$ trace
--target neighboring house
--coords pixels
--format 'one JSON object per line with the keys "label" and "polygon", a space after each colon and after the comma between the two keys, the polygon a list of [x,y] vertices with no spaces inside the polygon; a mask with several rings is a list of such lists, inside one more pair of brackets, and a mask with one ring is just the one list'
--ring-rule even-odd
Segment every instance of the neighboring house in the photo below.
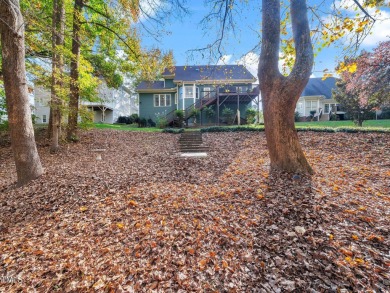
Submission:
{"label": "neighboring house", "polygon": [[316,120],[329,120],[332,114],[338,115],[340,119],[343,119],[345,112],[341,110],[339,105],[332,97],[332,89],[336,88],[336,83],[337,79],[333,77],[330,77],[323,80],[322,78],[310,78],[310,79],[302,94],[297,103],[296,110],[304,120],[310,117],[310,111],[315,111],[313,119]]}
{"label": "neighboring house", "polygon": [[[134,94],[129,87],[122,86],[118,89],[113,89],[109,88],[103,83],[98,86],[96,102],[81,101],[80,104],[85,106],[90,110],[94,112],[94,122],[97,123],[101,122],[111,124],[115,122],[119,116],[128,116],[135,113],[138,113],[138,109]],[[37,118],[37,123],[45,124],[49,122],[50,108],[49,109],[50,95],[50,90],[40,87],[35,87],[35,114]]]}
{"label": "neighboring house", "polygon": [[225,107],[231,109],[235,115],[234,119],[235,123],[245,122],[245,113],[247,108],[251,106],[252,102],[259,94],[259,87],[252,84],[257,80],[243,65],[222,65],[206,66],[176,66],[171,69],[166,69],[162,75],[162,80],[149,82],[145,81],[141,82],[136,89],[139,96],[139,114],[140,118],[150,119],[155,122],[160,117],[166,117],[171,124],[175,116],[174,113],[177,110],[184,110],[184,120],[191,123],[190,115],[193,109],[202,110],[207,106],[212,107],[215,113],[214,117],[208,117],[200,111],[200,123],[209,123],[216,124],[225,123],[222,113]]}

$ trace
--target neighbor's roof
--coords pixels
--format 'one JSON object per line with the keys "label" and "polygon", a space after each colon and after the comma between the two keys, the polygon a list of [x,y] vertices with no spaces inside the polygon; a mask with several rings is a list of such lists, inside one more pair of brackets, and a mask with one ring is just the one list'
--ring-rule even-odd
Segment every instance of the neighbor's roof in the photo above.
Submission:
{"label": "neighbor's roof", "polygon": [[242,65],[201,65],[197,66],[176,66],[172,68],[167,68],[162,75],[168,77],[172,76],[175,81],[214,81],[237,80],[255,80],[255,77]]}
{"label": "neighbor's roof", "polygon": [[321,95],[326,97],[326,99],[330,99],[332,95],[332,89],[336,88],[336,83],[337,79],[333,77],[329,77],[324,80],[321,78],[310,78],[308,83],[303,92],[301,96],[319,96]]}
{"label": "neighbor's roof", "polygon": [[164,81],[143,81],[137,86],[136,90],[149,90],[160,89],[164,89]]}

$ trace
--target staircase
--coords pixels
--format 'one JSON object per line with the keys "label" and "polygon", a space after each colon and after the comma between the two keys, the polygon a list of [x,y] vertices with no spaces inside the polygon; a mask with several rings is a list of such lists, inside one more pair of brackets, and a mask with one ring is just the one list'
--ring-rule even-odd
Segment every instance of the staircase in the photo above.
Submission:
{"label": "staircase", "polygon": [[[184,110],[184,114],[183,121],[185,122],[189,119],[191,118],[192,113],[193,109],[202,110],[203,108],[216,102],[218,96],[214,93],[209,93],[209,94],[200,99],[198,99],[195,103],[188,107]],[[166,113],[166,118],[170,126],[175,126],[175,123],[176,125],[178,120],[176,116],[175,118],[175,113],[176,109],[174,110],[173,110],[167,114]]]}
{"label": "staircase", "polygon": [[180,138],[179,139],[179,148],[181,153],[204,153],[208,151],[208,147],[207,147],[203,145],[202,137],[202,133],[199,131],[192,131],[190,132],[186,132],[182,133]]}

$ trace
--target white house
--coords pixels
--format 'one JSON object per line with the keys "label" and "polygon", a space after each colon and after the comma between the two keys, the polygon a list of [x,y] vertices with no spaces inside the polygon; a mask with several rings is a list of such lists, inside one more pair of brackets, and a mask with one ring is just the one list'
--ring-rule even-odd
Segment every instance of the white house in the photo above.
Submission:
{"label": "white house", "polygon": [[[133,93],[130,88],[124,85],[117,89],[108,88],[105,83],[101,83],[97,90],[96,102],[81,101],[80,104],[85,106],[90,110],[94,112],[94,123],[102,122],[110,124],[114,123],[119,116],[128,116],[135,113],[138,113],[138,107],[136,97]],[[37,123],[45,124],[49,122],[49,118],[50,110],[49,106],[50,98],[50,90],[39,86],[34,89],[35,109],[34,113],[37,119]]]}
{"label": "white house", "polygon": [[310,79],[302,94],[297,103],[296,110],[300,115],[301,117],[306,118],[311,116],[310,112],[315,110],[314,120],[330,120],[330,115],[335,114],[342,118],[344,117],[345,112],[340,110],[340,106],[332,97],[332,89],[336,88],[336,83],[337,79],[333,77],[330,77],[323,80],[322,78],[310,78]]}

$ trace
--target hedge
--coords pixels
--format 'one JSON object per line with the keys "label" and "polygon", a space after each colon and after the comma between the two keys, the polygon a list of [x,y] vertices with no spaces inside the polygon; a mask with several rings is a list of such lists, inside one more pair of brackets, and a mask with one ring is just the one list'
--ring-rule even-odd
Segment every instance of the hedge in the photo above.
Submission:
{"label": "hedge", "polygon": [[[334,133],[338,132],[351,133],[390,133],[390,128],[371,128],[349,127],[339,127],[335,128],[327,127],[298,127],[295,129],[299,132],[305,132],[309,131],[316,132],[321,132]],[[265,130],[264,126],[238,126],[232,127],[216,126],[204,128],[200,130],[202,133],[213,132],[228,132],[249,131],[262,132]]]}

